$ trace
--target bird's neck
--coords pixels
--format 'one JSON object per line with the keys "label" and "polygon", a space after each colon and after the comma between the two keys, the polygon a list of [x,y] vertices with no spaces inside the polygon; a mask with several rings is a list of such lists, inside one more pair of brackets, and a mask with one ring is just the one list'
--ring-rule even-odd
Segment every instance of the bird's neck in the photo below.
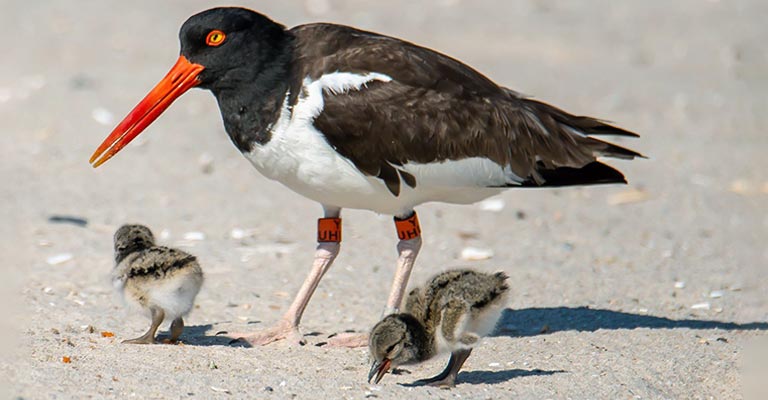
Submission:
{"label": "bird's neck", "polygon": [[149,243],[144,241],[136,240],[122,245],[115,249],[115,265],[119,264],[129,255],[140,251],[145,250],[153,246],[153,243]]}
{"label": "bird's neck", "polygon": [[418,349],[417,360],[418,362],[425,361],[433,357],[437,352],[434,332],[429,332],[425,325],[420,320],[419,323],[409,326],[411,333],[411,337],[414,342],[415,347]]}
{"label": "bird's neck", "polygon": [[237,148],[244,153],[250,152],[254,146],[266,144],[271,138],[270,128],[277,122],[283,109],[285,98],[290,86],[289,80],[293,54],[292,45],[281,46],[277,55],[257,71],[246,66],[231,70],[211,89],[217,99],[226,131]]}
{"label": "bird's neck", "polygon": [[435,319],[435,313],[431,313],[427,304],[425,304],[425,299],[422,291],[412,291],[409,295],[406,304],[406,313],[413,317],[413,323],[409,324],[409,328],[413,340],[420,343],[415,343],[419,351],[418,357],[420,362],[431,358],[437,353],[436,340],[436,330],[439,323],[439,313],[437,313],[438,320]]}

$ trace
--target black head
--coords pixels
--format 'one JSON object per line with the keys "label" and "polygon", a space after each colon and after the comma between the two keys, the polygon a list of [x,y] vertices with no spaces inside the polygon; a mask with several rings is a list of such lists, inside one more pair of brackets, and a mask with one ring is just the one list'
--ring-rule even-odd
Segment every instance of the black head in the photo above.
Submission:
{"label": "black head", "polygon": [[190,62],[203,66],[204,70],[198,75],[199,87],[206,88],[214,88],[219,82],[236,77],[248,72],[258,72],[285,50],[289,36],[284,27],[261,14],[244,8],[229,7],[210,9],[192,16],[182,25],[179,35],[182,56],[186,57]]}
{"label": "black head", "polygon": [[[176,63],[167,74],[133,110],[121,122],[93,153],[90,160],[94,167],[98,167],[116,154],[135,138],[181,95],[193,87],[200,87],[212,90],[221,102],[220,95],[225,92],[239,92],[234,96],[230,94],[228,98],[235,98],[245,93],[258,97],[269,97],[265,90],[276,83],[284,81],[292,53],[292,36],[283,26],[272,21],[264,15],[242,8],[214,8],[192,16],[183,25],[180,31],[181,53]],[[255,90],[246,89],[247,84],[255,85]],[[237,111],[241,107],[233,106]]]}

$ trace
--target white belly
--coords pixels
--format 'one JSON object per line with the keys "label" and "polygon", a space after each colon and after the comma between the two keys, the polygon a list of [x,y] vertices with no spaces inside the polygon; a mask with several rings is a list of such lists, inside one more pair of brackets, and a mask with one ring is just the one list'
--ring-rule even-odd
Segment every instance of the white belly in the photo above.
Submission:
{"label": "white belly", "polygon": [[269,178],[280,182],[299,194],[328,206],[343,208],[365,209],[384,214],[400,215],[409,213],[415,206],[426,202],[435,201],[464,204],[475,202],[498,193],[502,189],[493,187],[514,183],[514,177],[509,170],[486,159],[476,158],[430,164],[405,164],[401,169],[412,174],[416,180],[416,188],[411,188],[403,182],[398,197],[392,194],[381,179],[363,174],[350,160],[336,152],[313,125],[314,118],[323,110],[323,92],[340,95],[349,90],[361,90],[366,82],[376,80],[388,82],[391,78],[380,74],[357,75],[346,73],[328,74],[313,82],[305,79],[303,91],[306,95],[293,108],[292,114],[285,103],[278,122],[271,128],[271,138],[265,145],[256,145],[246,156],[261,173]]}

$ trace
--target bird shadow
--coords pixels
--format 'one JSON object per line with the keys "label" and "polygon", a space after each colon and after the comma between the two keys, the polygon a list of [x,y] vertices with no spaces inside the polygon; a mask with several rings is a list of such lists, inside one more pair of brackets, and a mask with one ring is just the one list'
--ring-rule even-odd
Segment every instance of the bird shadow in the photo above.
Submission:
{"label": "bird shadow", "polygon": [[48,217],[48,222],[54,224],[67,224],[74,225],[80,227],[86,227],[88,224],[88,220],[82,217],[71,215],[52,215]]}
{"label": "bird shadow", "polygon": [[[207,334],[214,327],[210,324],[205,324],[203,325],[197,325],[185,326],[182,334],[179,339],[184,345],[191,346],[216,346],[239,347],[251,347],[250,343],[240,340],[235,340],[231,337],[225,335]],[[161,342],[164,339],[169,337],[170,333],[169,331],[159,333],[158,338]]]}
{"label": "bird shadow", "polygon": [[512,369],[508,370],[492,371],[486,370],[460,372],[456,378],[457,384],[498,384],[517,378],[531,376],[546,376],[561,373],[565,373],[568,371],[560,370],[548,370],[534,369],[530,370],[520,369]]}
{"label": "bird shadow", "polygon": [[[568,372],[563,370],[548,370],[534,369],[530,370],[518,369],[512,369],[508,370],[493,371],[485,370],[460,372],[456,379],[456,384],[470,384],[474,385],[481,384],[499,384],[517,378],[529,376],[545,376]],[[417,381],[409,383],[401,383],[400,386],[407,387],[421,387],[428,386],[426,383]]]}
{"label": "bird shadow", "polygon": [[768,322],[760,322],[740,323],[694,319],[673,319],[662,317],[629,313],[602,309],[595,309],[584,306],[582,307],[561,307],[529,308],[516,310],[508,308],[504,310],[496,331],[492,336],[520,337],[533,336],[563,331],[593,332],[601,329],[612,330],[645,328],[656,329],[700,329],[743,330],[768,330]]}

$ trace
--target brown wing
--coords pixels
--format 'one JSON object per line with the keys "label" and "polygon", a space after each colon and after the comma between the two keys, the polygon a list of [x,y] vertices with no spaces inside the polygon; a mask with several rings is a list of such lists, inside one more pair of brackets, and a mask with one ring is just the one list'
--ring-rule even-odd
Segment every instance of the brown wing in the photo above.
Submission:
{"label": "brown wing", "polygon": [[488,78],[457,60],[429,49],[395,38],[340,25],[328,24],[309,24],[296,27],[289,31],[295,35],[296,54],[302,54],[295,61],[295,73],[301,79],[308,77],[314,80],[325,74],[339,71],[357,73],[377,72],[388,75],[409,86],[423,88],[428,88],[460,96],[464,94],[479,94],[488,96],[503,95],[505,91]]}
{"label": "brown wing", "polygon": [[[500,87],[478,72],[456,60],[428,49],[392,38],[336,25],[317,24],[295,28],[297,44],[306,56],[294,73],[314,79],[331,72],[381,73],[392,77],[390,82],[372,82],[362,89],[339,94],[325,93],[323,112],[315,119],[315,125],[338,152],[348,158],[364,173],[382,178],[396,196],[399,192],[400,178],[413,187],[413,177],[395,168],[408,162],[424,163],[473,157],[486,157],[503,166],[509,166],[513,172],[532,186],[598,183],[623,181],[623,176],[611,168],[595,162],[597,156],[632,158],[640,154],[587,136],[600,134],[637,135],[589,117],[578,117],[546,104],[523,97],[511,90]],[[588,170],[581,174],[577,171],[588,166]]]}

